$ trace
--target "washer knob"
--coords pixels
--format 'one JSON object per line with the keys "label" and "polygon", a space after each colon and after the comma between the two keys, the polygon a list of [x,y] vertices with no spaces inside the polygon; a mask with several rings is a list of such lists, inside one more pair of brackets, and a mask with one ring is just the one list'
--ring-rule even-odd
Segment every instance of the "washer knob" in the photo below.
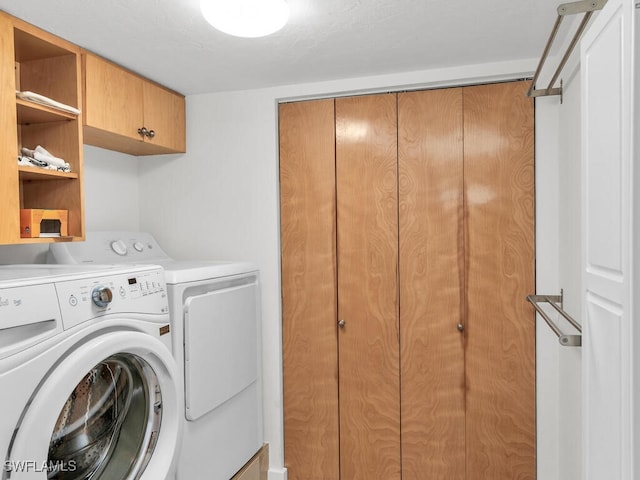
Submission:
{"label": "washer knob", "polygon": [[137,241],[133,244],[134,249],[139,252],[143,252],[144,248],[144,246],[141,242]]}
{"label": "washer knob", "polygon": [[97,306],[101,308],[107,307],[109,303],[111,303],[113,299],[113,293],[111,289],[107,287],[103,286],[98,286],[93,289],[91,294],[93,303]]}

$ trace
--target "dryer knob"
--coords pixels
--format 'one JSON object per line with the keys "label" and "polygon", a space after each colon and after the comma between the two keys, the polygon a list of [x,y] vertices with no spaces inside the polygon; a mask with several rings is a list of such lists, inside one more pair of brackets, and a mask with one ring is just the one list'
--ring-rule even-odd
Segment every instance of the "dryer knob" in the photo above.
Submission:
{"label": "dryer knob", "polygon": [[127,246],[124,241],[120,240],[116,240],[116,241],[111,242],[111,247],[113,251],[117,254],[121,256],[123,256],[127,255],[128,251]]}
{"label": "dryer knob", "polygon": [[107,287],[103,286],[96,286],[92,291],[92,300],[96,306],[103,308],[108,306],[108,305],[113,299],[113,293],[111,289]]}

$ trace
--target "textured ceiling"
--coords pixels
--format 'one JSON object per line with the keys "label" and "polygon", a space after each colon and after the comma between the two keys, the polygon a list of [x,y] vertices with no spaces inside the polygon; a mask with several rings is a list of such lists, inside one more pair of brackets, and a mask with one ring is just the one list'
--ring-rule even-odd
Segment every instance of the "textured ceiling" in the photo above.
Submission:
{"label": "textured ceiling", "polygon": [[269,37],[254,39],[244,39],[228,36],[213,29],[202,18],[197,0],[0,0],[0,9],[58,35],[185,94],[247,89],[481,63],[535,58],[539,57],[555,20],[558,1],[552,0],[288,0],[292,17],[283,30]]}

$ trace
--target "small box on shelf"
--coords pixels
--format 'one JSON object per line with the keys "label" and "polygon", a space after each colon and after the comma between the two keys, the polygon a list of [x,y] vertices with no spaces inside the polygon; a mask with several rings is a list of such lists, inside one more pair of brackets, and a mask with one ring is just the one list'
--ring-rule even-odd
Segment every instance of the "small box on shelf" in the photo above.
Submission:
{"label": "small box on shelf", "polygon": [[20,234],[21,238],[64,237],[68,236],[68,210],[31,209],[20,209]]}

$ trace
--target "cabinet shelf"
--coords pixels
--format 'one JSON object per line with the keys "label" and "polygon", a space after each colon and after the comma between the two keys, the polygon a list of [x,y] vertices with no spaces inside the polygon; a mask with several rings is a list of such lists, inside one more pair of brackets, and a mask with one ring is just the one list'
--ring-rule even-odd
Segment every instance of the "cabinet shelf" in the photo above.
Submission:
{"label": "cabinet shelf", "polygon": [[18,124],[23,125],[37,124],[54,122],[68,120],[73,120],[77,119],[77,115],[72,113],[67,112],[51,107],[28,101],[21,99],[16,99],[17,113],[17,118]]}
{"label": "cabinet shelf", "polygon": [[18,170],[21,180],[57,180],[62,178],[75,179],[79,178],[79,174],[72,172],[64,172],[42,169],[36,167],[20,166],[19,165]]}
{"label": "cabinet shelf", "polygon": [[[81,240],[85,237],[84,218],[82,131],[82,106],[80,50],[78,46],[0,11],[0,84],[4,86],[0,90],[0,130],[3,140],[0,144],[0,210],[0,244],[21,244]],[[24,209],[64,210],[68,213],[67,237],[22,238],[21,211]],[[70,164],[71,173],[18,164],[17,155],[23,147],[33,149],[40,145],[54,156]],[[47,104],[47,98],[55,103]],[[72,107],[70,112],[65,106]]]}

